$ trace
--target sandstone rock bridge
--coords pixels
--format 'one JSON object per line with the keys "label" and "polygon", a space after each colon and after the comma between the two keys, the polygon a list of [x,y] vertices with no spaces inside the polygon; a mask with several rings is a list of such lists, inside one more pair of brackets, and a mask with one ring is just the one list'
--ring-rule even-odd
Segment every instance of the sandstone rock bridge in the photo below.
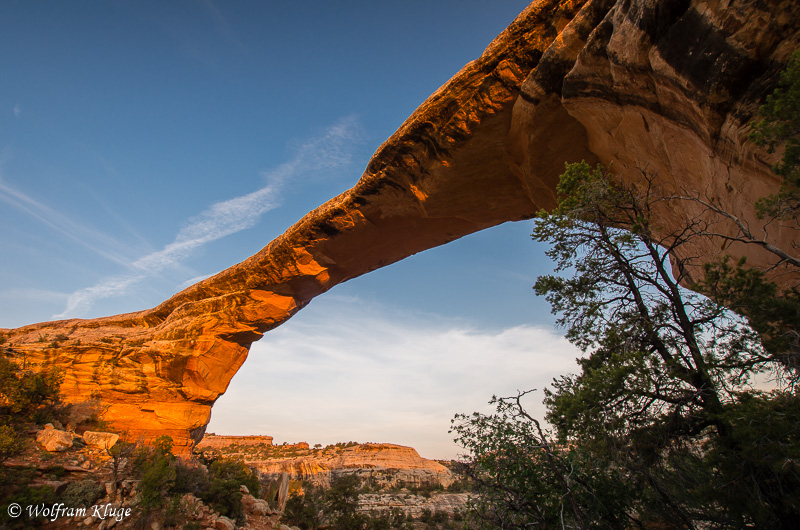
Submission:
{"label": "sandstone rock bridge", "polygon": [[[737,215],[754,220],[753,199],[773,191],[779,183],[769,168],[776,159],[747,140],[748,126],[800,38],[800,3],[795,0],[659,0],[536,0],[477,58],[429,97],[377,151],[356,186],[315,209],[252,257],[181,292],[150,310],[90,320],[65,320],[0,330],[13,353],[31,366],[59,365],[66,373],[62,389],[70,402],[98,399],[107,406],[104,418],[135,439],[170,434],[184,450],[202,437],[214,403],[246,358],[251,344],[333,286],[425,250],[500,223],[530,218],[541,208],[554,205],[554,187],[566,161],[611,162],[624,179],[646,163],[667,190],[685,187],[707,193]],[[665,210],[662,224],[667,227],[696,212]],[[55,344],[38,341],[40,334],[57,339]],[[775,234],[785,245],[791,234]]]}

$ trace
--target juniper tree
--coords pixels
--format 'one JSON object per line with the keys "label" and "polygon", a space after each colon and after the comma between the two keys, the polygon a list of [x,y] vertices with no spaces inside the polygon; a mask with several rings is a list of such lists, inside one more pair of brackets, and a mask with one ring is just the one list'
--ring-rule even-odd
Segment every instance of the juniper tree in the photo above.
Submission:
{"label": "juniper tree", "polygon": [[500,399],[496,416],[459,416],[453,431],[472,453],[472,472],[490,505],[479,506],[485,514],[498,515],[504,488],[515,485],[516,502],[531,507],[529,519],[504,517],[502,527],[570,525],[574,527],[614,528],[667,523],[684,527],[791,527],[800,515],[800,431],[800,403],[790,387],[769,393],[754,391],[753,378],[763,373],[791,373],[791,368],[766,349],[746,318],[683,286],[701,263],[692,250],[703,219],[692,219],[674,229],[656,225],[657,209],[664,207],[664,195],[656,188],[654,176],[642,170],[638,182],[619,183],[603,168],[581,163],[568,166],[558,185],[559,205],[553,212],[539,215],[532,237],[552,245],[548,253],[555,265],[555,274],[540,277],[533,288],[549,301],[568,339],[583,351],[578,373],[557,378],[546,392],[547,419],[554,428],[552,437],[538,429],[519,403]]}

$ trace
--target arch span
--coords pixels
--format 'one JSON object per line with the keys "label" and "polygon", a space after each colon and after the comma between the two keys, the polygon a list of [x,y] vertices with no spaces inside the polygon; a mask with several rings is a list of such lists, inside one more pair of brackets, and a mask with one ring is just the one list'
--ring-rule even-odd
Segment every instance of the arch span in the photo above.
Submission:
{"label": "arch span", "polygon": [[[553,205],[555,184],[565,161],[612,162],[623,178],[646,164],[666,189],[701,190],[744,219],[754,219],[753,198],[773,191],[779,184],[769,168],[774,158],[747,141],[748,125],[765,94],[774,86],[779,69],[800,41],[800,7],[795,1],[710,3],[645,0],[536,0],[485,51],[427,99],[377,151],[356,186],[318,207],[252,257],[175,295],[153,309],[92,320],[62,320],[2,331],[15,354],[31,365],[58,365],[66,371],[62,390],[70,401],[99,400],[107,407],[104,417],[133,439],[169,434],[185,449],[202,437],[212,406],[246,358],[250,345],[331,287],[421,251],[504,222],[530,218],[538,210]],[[663,211],[662,224],[667,228],[699,213],[688,205],[684,211]],[[729,252],[750,254],[751,263],[769,259],[750,248],[733,248]],[[42,334],[64,337],[56,347],[36,340]],[[788,243],[793,234],[775,233],[775,243]],[[703,252],[712,256],[719,248],[710,241]]]}

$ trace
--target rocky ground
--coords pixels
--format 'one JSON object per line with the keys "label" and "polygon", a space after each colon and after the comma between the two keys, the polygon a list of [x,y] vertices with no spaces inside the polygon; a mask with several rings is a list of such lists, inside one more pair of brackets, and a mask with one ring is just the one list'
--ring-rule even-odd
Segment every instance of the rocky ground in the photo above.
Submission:
{"label": "rocky ground", "polygon": [[[8,519],[0,522],[0,527],[27,528],[37,526],[58,529],[87,528],[105,530],[109,529],[146,528],[153,530],[166,529],[164,509],[155,513],[143,524],[139,507],[139,492],[140,480],[133,474],[132,457],[113,457],[113,448],[119,438],[117,434],[88,431],[78,435],[48,423],[44,428],[30,431],[28,447],[23,453],[3,463],[5,477],[22,477],[26,485],[34,488],[49,486],[55,493],[56,502],[50,498],[30,496],[14,505],[0,500],[2,510],[7,511]],[[232,530],[237,527],[258,530],[291,530],[280,522],[280,512],[270,507],[266,501],[251,495],[242,485],[242,500],[246,521],[245,526],[238,526],[230,519],[219,514],[191,494],[182,495],[179,505],[180,528],[184,525],[199,529]]]}
{"label": "rocky ground", "polygon": [[[208,435],[197,447],[200,452],[209,451],[229,457],[242,459],[266,477],[276,480],[283,475],[290,479],[292,490],[302,489],[302,484],[310,484],[327,488],[335,478],[344,475],[355,475],[360,479],[365,491],[359,498],[359,511],[381,515],[396,509],[417,521],[433,514],[445,514],[450,520],[465,512],[468,494],[447,491],[456,481],[456,475],[443,463],[423,458],[411,447],[385,443],[361,443],[351,442],[334,444],[323,447],[319,444],[311,447],[306,441],[294,444],[272,445],[272,437],[245,436],[241,437]],[[423,524],[420,528],[429,528]]]}
{"label": "rocky ground", "polygon": [[383,513],[396,509],[416,519],[423,517],[426,511],[432,513],[444,513],[451,517],[463,514],[469,497],[469,493],[453,493],[439,492],[426,495],[419,495],[401,491],[390,493],[370,493],[359,495],[359,510],[368,513]]}
{"label": "rocky ground", "polygon": [[[245,486],[240,486],[246,522],[242,526],[216,512],[189,492],[180,497],[177,510],[170,517],[181,522],[176,527],[223,530],[242,528],[258,530],[293,530],[281,522],[281,511],[287,499],[290,481],[285,469],[309,471],[294,478],[318,477],[323,484],[338,473],[356,474],[365,481],[367,492],[359,496],[359,511],[376,515],[398,509],[414,521],[414,527],[431,528],[419,522],[436,514],[451,519],[459,517],[466,505],[468,494],[447,492],[443,489],[454,481],[452,473],[440,463],[421,458],[414,449],[390,444],[357,444],[352,443],[312,449],[305,443],[272,447],[253,444],[240,455],[242,447],[222,448],[225,457],[244,457],[270,471],[264,476],[262,494],[267,500],[253,497]],[[120,451],[118,434],[97,431],[71,432],[57,422],[29,431],[29,444],[23,453],[3,463],[5,476],[17,476],[30,488],[50,487],[55,495],[51,497],[30,495],[19,502],[18,513],[4,500],[0,508],[10,515],[0,526],[24,528],[40,525],[46,528],[65,529],[69,528],[106,529],[146,528],[156,530],[166,529],[167,514],[164,508],[154,513],[145,521],[139,508],[141,480],[134,471],[133,452]],[[292,482],[294,489],[302,487],[297,480]]]}

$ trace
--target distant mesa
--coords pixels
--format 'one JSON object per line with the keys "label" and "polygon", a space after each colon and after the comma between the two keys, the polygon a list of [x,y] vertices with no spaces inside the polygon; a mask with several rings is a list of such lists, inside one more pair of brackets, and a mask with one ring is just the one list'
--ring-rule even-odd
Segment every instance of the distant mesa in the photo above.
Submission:
{"label": "distant mesa", "polygon": [[252,435],[247,436],[235,435],[218,435],[211,433],[204,435],[203,439],[194,447],[201,451],[205,449],[228,449],[242,447],[254,447],[263,446],[269,448],[273,447],[280,450],[297,449],[310,449],[308,442],[300,442],[292,444],[284,443],[277,446],[273,444],[274,437],[270,436]]}
{"label": "distant mesa", "polygon": [[390,443],[359,443],[353,442],[334,444],[323,447],[317,444],[313,449],[305,442],[290,444],[272,445],[272,437],[206,435],[194,450],[200,452],[212,449],[224,456],[239,459],[256,469],[263,475],[278,480],[282,474],[287,474],[290,480],[305,481],[327,487],[336,476],[343,474],[357,475],[365,483],[382,487],[413,486],[448,486],[454,482],[455,478],[448,468],[438,462],[421,457],[414,448]]}
{"label": "distant mesa", "polygon": [[216,435],[212,433],[205,435],[199,444],[197,444],[197,449],[214,448],[214,449],[223,448],[227,448],[233,446],[256,446],[260,445],[273,446],[273,436],[262,436],[254,435],[250,436]]}
{"label": "distant mesa", "polygon": [[[610,163],[623,178],[633,178],[645,165],[666,191],[699,192],[746,222],[756,221],[753,199],[774,192],[780,183],[770,168],[779,156],[749,142],[750,123],[792,50],[800,48],[800,2],[789,0],[744,3],[640,0],[539,0],[528,6],[479,58],[463,67],[451,80],[435,91],[375,153],[356,186],[318,207],[253,256],[145,311],[89,320],[74,319],[0,330],[15,357],[35,370],[58,365],[65,373],[62,391],[70,402],[100,401],[106,408],[103,418],[129,438],[148,440],[167,433],[182,451],[202,440],[212,407],[246,359],[250,345],[333,286],[428,249],[500,223],[531,218],[538,210],[554,205],[556,181],[566,162]],[[702,212],[689,203],[684,208],[657,211],[658,223],[667,231]],[[736,257],[746,255],[752,265],[769,264],[769,256],[758,249],[731,245],[724,251]],[[793,233],[773,231],[770,242],[790,249]],[[710,239],[698,255],[712,258],[725,246]]]}

